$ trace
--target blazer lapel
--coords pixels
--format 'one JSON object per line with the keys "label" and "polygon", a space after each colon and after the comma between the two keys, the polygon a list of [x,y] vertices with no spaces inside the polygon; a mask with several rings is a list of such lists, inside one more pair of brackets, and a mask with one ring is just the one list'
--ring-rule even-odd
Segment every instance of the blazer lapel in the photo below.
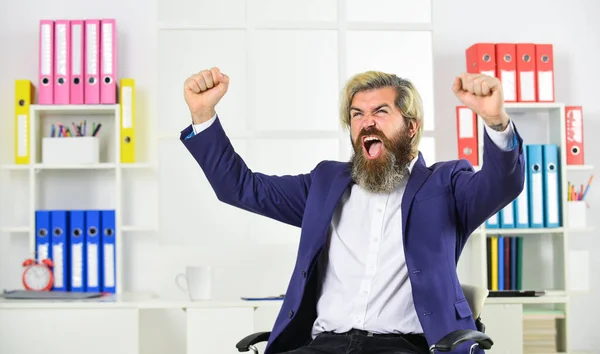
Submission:
{"label": "blazer lapel", "polygon": [[412,169],[402,200],[401,209],[402,207],[402,223],[403,243],[406,244],[406,230],[408,218],[414,198],[416,194],[429,176],[430,172],[427,168],[421,153],[419,151],[419,157]]}
{"label": "blazer lapel", "polygon": [[338,171],[332,176],[331,183],[331,187],[323,204],[321,218],[319,218],[320,222],[318,224],[317,235],[322,236],[317,239],[316,248],[317,250],[325,244],[327,237],[327,231],[330,225],[335,210],[344,192],[350,185],[352,181],[351,174],[348,164],[343,164],[344,168]]}

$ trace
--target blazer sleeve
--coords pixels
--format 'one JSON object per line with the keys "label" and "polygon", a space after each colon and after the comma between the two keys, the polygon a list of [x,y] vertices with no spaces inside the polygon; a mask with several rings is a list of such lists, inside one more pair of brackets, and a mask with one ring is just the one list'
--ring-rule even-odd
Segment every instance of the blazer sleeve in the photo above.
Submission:
{"label": "blazer sleeve", "polygon": [[219,200],[230,205],[295,226],[301,227],[303,215],[312,177],[312,172],[307,174],[275,176],[252,171],[235,151],[220,122],[218,117],[211,125],[195,135],[191,125],[181,132],[180,139],[190,153],[201,168]]}
{"label": "blazer sleeve", "polygon": [[459,219],[465,235],[469,235],[489,218],[518,197],[524,188],[525,173],[523,141],[517,130],[515,125],[511,122],[514,133],[515,145],[509,150],[503,150],[494,143],[486,130],[484,134],[483,165],[477,173],[468,161],[461,160],[456,164],[451,177],[456,201]]}

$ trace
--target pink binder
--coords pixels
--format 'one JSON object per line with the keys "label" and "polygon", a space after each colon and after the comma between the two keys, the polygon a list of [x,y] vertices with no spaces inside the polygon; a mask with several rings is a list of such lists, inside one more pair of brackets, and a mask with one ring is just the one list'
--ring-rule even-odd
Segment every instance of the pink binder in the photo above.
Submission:
{"label": "pink binder", "polygon": [[117,62],[116,58],[117,54],[116,27],[116,19],[103,19],[101,22],[101,62],[100,103],[103,104],[115,104],[117,101],[117,87],[116,83],[117,77]]}
{"label": "pink binder", "polygon": [[70,35],[70,20],[55,20],[54,61],[54,104],[69,104],[70,98],[70,94],[69,90],[70,86],[70,64],[71,60],[70,51],[71,40]]}
{"label": "pink binder", "polygon": [[54,76],[53,74],[54,70],[54,21],[50,20],[40,20],[39,39],[39,73],[38,96],[38,104],[53,104],[54,96],[53,92]]}
{"label": "pink binder", "polygon": [[71,64],[70,97],[70,104],[84,104],[85,101],[84,96],[84,45],[85,44],[84,37],[85,32],[84,29],[84,20],[71,20]]}
{"label": "pink binder", "polygon": [[84,31],[85,35],[84,74],[85,78],[84,89],[84,104],[100,104],[100,86],[99,82],[100,66],[100,20],[85,20],[85,29]]}

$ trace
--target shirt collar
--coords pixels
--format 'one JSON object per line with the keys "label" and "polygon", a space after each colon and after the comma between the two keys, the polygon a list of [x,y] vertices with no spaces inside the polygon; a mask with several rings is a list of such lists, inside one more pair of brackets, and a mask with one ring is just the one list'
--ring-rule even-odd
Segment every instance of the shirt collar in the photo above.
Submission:
{"label": "shirt collar", "polygon": [[419,157],[418,152],[415,157],[412,159],[407,168],[408,168],[409,174],[412,173],[414,166],[418,160]]}

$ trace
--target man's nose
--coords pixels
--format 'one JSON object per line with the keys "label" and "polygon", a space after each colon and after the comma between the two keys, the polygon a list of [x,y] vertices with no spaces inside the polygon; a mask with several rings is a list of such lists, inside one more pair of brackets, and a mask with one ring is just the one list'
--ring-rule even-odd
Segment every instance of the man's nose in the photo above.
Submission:
{"label": "man's nose", "polygon": [[362,128],[374,127],[375,125],[375,120],[373,116],[371,115],[365,115],[365,116],[362,123]]}

